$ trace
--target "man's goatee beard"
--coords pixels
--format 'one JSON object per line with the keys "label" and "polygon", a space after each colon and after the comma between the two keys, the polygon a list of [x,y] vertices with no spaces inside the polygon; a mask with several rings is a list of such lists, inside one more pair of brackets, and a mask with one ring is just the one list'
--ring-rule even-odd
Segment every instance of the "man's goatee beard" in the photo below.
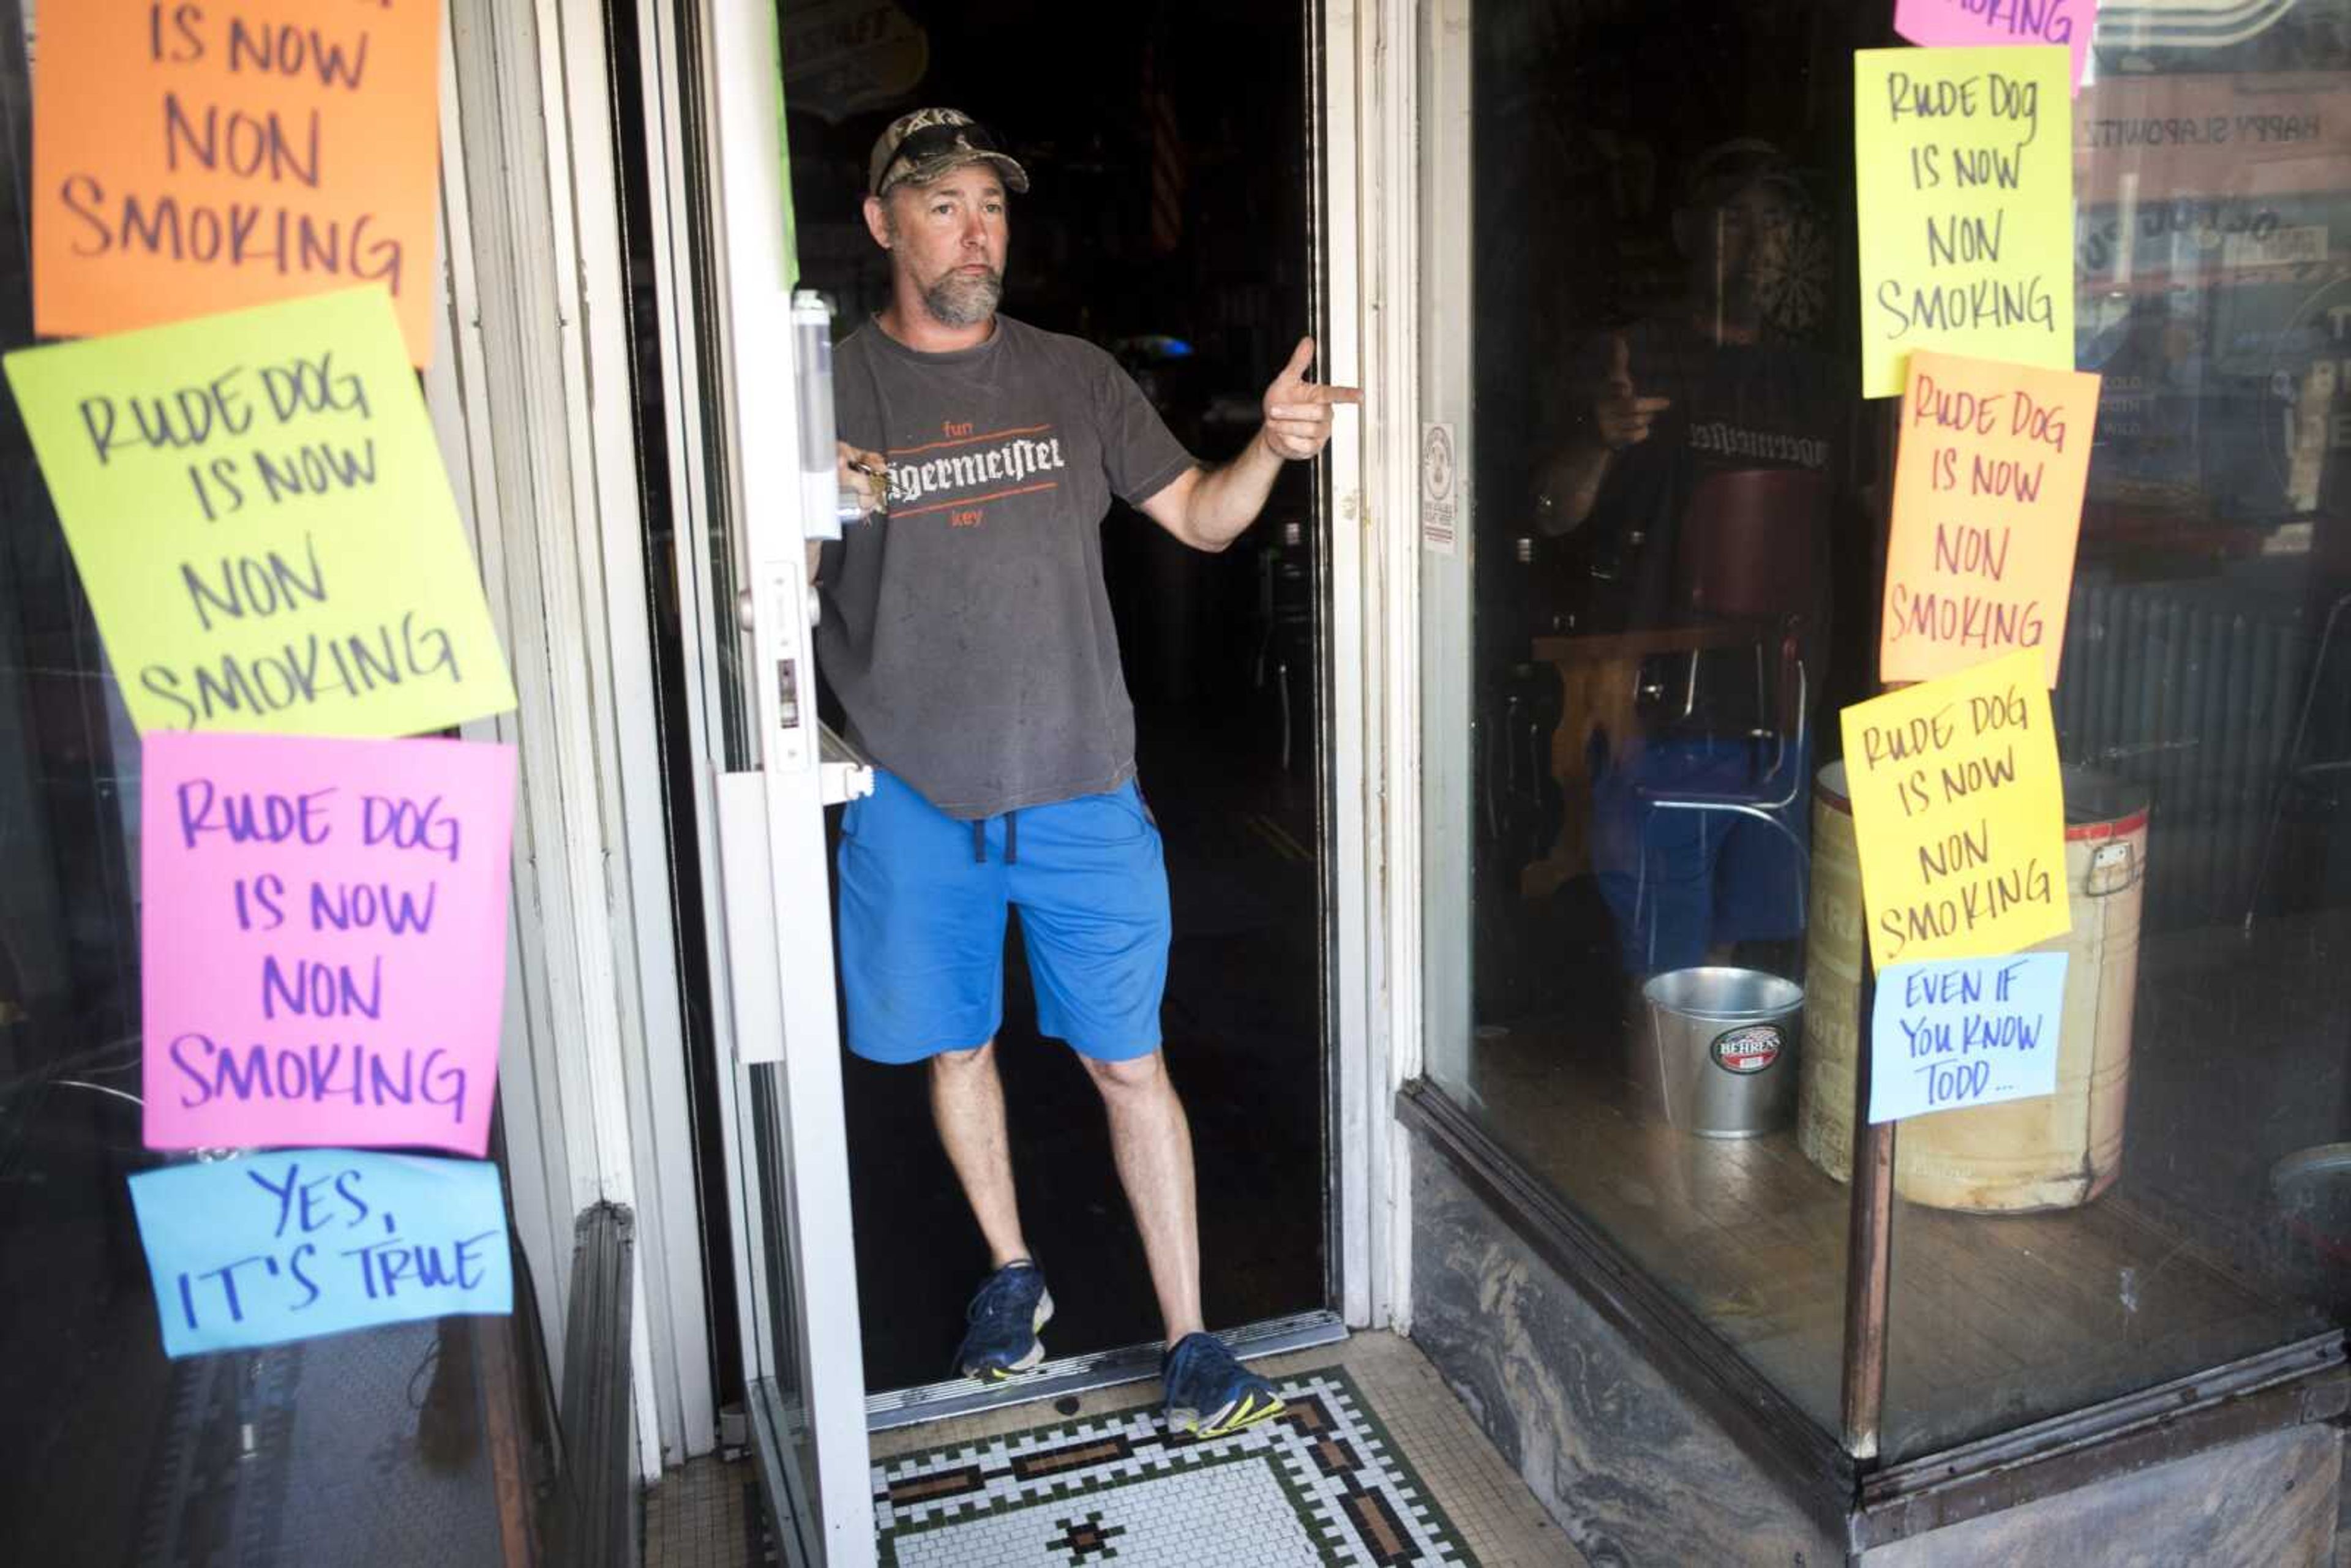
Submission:
{"label": "man's goatee beard", "polygon": [[978,278],[954,273],[934,284],[923,296],[925,310],[941,325],[956,328],[978,325],[992,316],[1003,294],[1001,274],[991,270]]}

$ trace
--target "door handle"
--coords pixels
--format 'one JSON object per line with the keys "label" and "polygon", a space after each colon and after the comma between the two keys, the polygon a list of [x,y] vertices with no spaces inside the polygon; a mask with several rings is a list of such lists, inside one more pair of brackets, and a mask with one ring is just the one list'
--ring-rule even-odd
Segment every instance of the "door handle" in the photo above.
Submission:
{"label": "door handle", "polygon": [[[756,597],[749,589],[738,590],[736,599],[736,617],[738,630],[747,636],[755,632],[757,620]],[[806,604],[808,623],[812,628],[820,623],[821,613],[821,600],[815,587],[812,583],[807,590]]]}

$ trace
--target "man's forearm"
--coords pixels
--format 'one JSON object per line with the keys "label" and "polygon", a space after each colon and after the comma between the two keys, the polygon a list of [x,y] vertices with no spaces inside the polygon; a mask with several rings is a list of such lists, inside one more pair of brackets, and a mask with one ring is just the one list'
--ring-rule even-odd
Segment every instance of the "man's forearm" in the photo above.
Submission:
{"label": "man's forearm", "polygon": [[1227,463],[1204,473],[1192,489],[1186,513],[1186,542],[1206,550],[1222,550],[1257,520],[1284,465],[1283,460],[1269,449],[1261,433],[1253,436],[1243,452]]}

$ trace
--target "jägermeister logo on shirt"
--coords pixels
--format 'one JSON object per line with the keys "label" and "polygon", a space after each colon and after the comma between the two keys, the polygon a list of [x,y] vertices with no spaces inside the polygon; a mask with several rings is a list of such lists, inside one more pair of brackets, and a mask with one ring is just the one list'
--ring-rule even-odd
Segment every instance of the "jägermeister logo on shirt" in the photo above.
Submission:
{"label": "j\u00e4germeister logo on shirt", "polygon": [[939,441],[889,450],[891,500],[888,515],[893,520],[934,512],[947,511],[951,526],[978,527],[987,502],[1055,490],[1060,481],[1045,476],[1066,467],[1061,443],[1050,423],[977,433],[971,422],[945,422]]}

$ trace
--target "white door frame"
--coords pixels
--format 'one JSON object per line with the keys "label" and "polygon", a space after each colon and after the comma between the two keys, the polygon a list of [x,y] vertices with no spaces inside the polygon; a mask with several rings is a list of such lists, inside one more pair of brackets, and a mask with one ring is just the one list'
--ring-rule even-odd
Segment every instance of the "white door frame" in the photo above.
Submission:
{"label": "white door frame", "polygon": [[1361,419],[1342,420],[1332,444],[1331,643],[1333,664],[1339,1137],[1341,1272],[1344,1315],[1353,1325],[1410,1327],[1410,1145],[1393,1111],[1395,1092],[1420,1070],[1421,1042],[1420,608],[1418,570],[1419,330],[1415,5],[1408,0],[1320,0],[1322,179],[1329,379],[1364,389]]}
{"label": "white door frame", "polygon": [[641,1475],[713,1447],[716,1420],[669,884],[640,514],[632,457],[635,436],[603,16],[590,0],[452,0],[444,16],[442,187],[444,306],[426,393],[520,698],[517,712],[465,727],[468,737],[517,742],[521,753],[507,1004],[499,1080],[519,1238],[539,1286],[546,1334],[559,1366],[575,1215],[600,1200],[629,1206],[635,1218],[632,1364]]}
{"label": "white door frame", "polygon": [[[696,652],[734,632],[705,619],[719,597],[709,540],[714,505],[702,460],[706,420],[699,397],[680,394],[701,385],[701,347],[694,319],[692,235],[677,198],[689,176],[680,39],[674,7],[662,0],[636,0],[641,82],[645,110],[648,223],[655,236],[655,297],[667,423],[664,439],[676,517],[671,569],[674,574],[688,686],[684,711],[695,841],[673,852],[693,854],[704,869],[720,864],[718,774],[726,758],[722,671]],[[774,1324],[764,1263],[768,1246],[764,1215],[753,1197],[757,1162],[739,1138],[721,1138],[736,1302],[735,1322],[714,1330],[733,1333],[741,1348],[746,1381],[768,1374]],[[724,1128],[747,1124],[748,1075],[737,1047],[737,1027],[764,1028],[737,1019],[725,889],[718,876],[700,878],[712,1048],[717,1056],[716,1117]]]}
{"label": "white door frame", "polygon": [[[765,794],[764,869],[732,843],[723,860],[730,906],[755,907],[762,872],[772,914],[768,944],[757,950],[755,969],[774,962],[782,1040],[735,1039],[737,1062],[769,1061],[781,1087],[784,1148],[770,1148],[783,1188],[773,1196],[792,1226],[791,1252],[829,1265],[796,1270],[797,1380],[815,1455],[822,1559],[829,1568],[859,1568],[874,1561],[860,1316],[855,1275],[823,820],[824,782],[810,630],[814,607],[807,573],[799,386],[796,385],[786,173],[782,163],[781,74],[775,0],[707,0],[705,77],[712,110],[708,154],[716,170],[717,308],[725,323],[726,405],[720,416],[732,461],[734,534],[749,613],[747,673],[754,744]],[[739,956],[751,946],[738,931],[730,944]]]}

